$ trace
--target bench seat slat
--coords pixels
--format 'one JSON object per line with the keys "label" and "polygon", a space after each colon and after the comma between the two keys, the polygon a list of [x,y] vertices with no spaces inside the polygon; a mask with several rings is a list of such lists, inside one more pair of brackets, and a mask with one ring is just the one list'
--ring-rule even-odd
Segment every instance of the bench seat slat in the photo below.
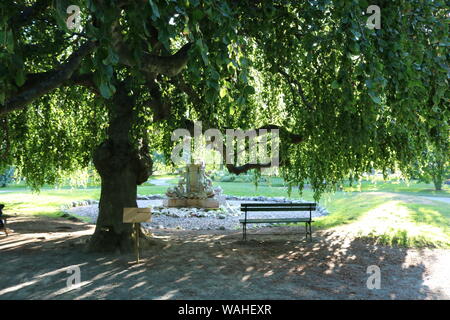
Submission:
{"label": "bench seat slat", "polygon": [[273,211],[271,212],[282,211],[315,211],[316,209],[316,207],[266,207],[250,208],[246,207],[248,208],[241,208],[241,211],[254,212]]}
{"label": "bench seat slat", "polygon": [[274,223],[301,222],[313,222],[315,221],[308,219],[310,218],[282,218],[284,219],[276,218],[252,218],[254,219],[250,219],[244,220],[246,219],[239,219],[240,223]]}

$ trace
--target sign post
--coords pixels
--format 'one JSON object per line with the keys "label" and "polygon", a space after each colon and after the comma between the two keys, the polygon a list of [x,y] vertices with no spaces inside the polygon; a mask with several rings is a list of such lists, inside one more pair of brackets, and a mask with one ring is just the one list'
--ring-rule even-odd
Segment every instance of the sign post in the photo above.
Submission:
{"label": "sign post", "polygon": [[135,240],[135,244],[136,250],[135,248],[137,259],[137,263],[141,262],[140,261],[139,248],[139,236],[140,230],[139,225],[141,224],[135,223],[134,223],[136,235],[135,236],[136,242]]}
{"label": "sign post", "polygon": [[135,230],[135,248],[137,260],[138,264],[140,260],[139,247],[139,240],[140,226],[139,228],[141,222],[151,222],[151,208],[124,208],[123,215],[123,223],[132,223]]}

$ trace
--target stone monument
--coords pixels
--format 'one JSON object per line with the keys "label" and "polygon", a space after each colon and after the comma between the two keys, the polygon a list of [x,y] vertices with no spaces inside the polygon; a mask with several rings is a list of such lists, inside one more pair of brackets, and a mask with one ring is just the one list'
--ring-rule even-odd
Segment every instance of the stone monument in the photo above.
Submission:
{"label": "stone monument", "polygon": [[183,171],[177,186],[168,189],[166,193],[169,199],[164,199],[163,205],[167,207],[186,207],[207,208],[212,209],[219,208],[219,206],[222,201],[221,197],[222,189],[219,187],[213,188],[211,179],[207,175],[205,172],[205,166],[202,164],[188,164]]}

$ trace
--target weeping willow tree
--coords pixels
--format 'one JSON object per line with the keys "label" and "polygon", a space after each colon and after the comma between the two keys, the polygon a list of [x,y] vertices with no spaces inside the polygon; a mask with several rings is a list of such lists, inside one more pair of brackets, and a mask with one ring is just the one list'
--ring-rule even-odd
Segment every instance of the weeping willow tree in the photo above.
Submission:
{"label": "weeping willow tree", "polygon": [[[53,183],[66,173],[94,164],[101,178],[101,195],[97,225],[89,245],[92,250],[130,250],[134,234],[130,225],[122,223],[122,208],[136,206],[137,186],[147,180],[152,170],[151,152],[157,151],[169,157],[172,149],[171,134],[175,128],[192,129],[192,121],[202,121],[204,128],[280,129],[280,172],[290,185],[302,187],[307,179],[318,196],[348,177],[355,179],[367,170],[399,168],[407,172],[428,141],[440,147],[448,140],[449,111],[448,104],[448,12],[443,1],[374,1],[381,9],[381,29],[366,27],[368,2],[364,1],[160,0],[52,0],[1,0],[0,8],[0,165],[14,164],[34,189],[45,183]],[[248,170],[268,167],[267,163],[245,164],[226,164],[229,171],[238,174]],[[79,23],[79,29],[68,29],[68,18]],[[80,9],[79,14],[66,8],[76,4]]]}

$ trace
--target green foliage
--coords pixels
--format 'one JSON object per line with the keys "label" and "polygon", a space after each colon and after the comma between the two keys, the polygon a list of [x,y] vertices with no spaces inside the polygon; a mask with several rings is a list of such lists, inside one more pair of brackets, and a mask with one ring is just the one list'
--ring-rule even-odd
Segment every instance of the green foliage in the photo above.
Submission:
{"label": "green foliage", "polygon": [[153,172],[156,174],[160,174],[169,172],[173,169],[168,165],[168,162],[163,154],[157,152],[153,152],[152,154],[153,166]]}
{"label": "green foliage", "polygon": [[8,124],[12,142],[9,154],[10,161],[18,166],[20,176],[25,177],[27,182],[36,189],[45,183],[54,184],[61,184],[64,179],[84,168],[88,168],[92,161],[92,154],[94,149],[105,137],[106,120],[101,109],[92,98],[80,101],[76,100],[78,96],[88,93],[77,87],[72,88],[58,89],[55,94],[41,98],[37,103],[27,109],[8,116]]}
{"label": "green foliage", "polygon": [[220,182],[231,182],[235,181],[238,176],[234,174],[229,173],[227,170],[216,170],[218,171],[214,171],[210,176],[213,181]]}
{"label": "green foliage", "polygon": [[421,181],[428,183],[433,182],[436,190],[442,190],[442,187],[445,180],[450,174],[450,151],[448,142],[444,142],[441,146],[436,146],[432,144],[428,144],[427,150],[423,151],[420,157],[412,168],[411,170],[413,175],[417,176]]}
{"label": "green foliage", "polygon": [[[444,1],[382,1],[382,28],[372,30],[365,28],[367,1],[227,1],[211,0],[91,1],[52,1],[48,9],[32,17],[27,25],[13,24],[23,8],[17,1],[5,0],[0,5],[0,104],[17,93],[32,74],[51,71],[88,39],[99,42],[96,51],[84,59],[76,75],[94,75],[95,91],[83,86],[66,84],[35,101],[26,109],[8,114],[6,128],[0,132],[1,165],[14,163],[35,189],[46,182],[56,182],[67,173],[89,165],[94,147],[106,139],[112,101],[118,87],[123,85],[135,98],[133,105],[135,115],[131,138],[135,146],[143,139],[148,140],[151,149],[169,158],[173,145],[169,143],[171,132],[177,128],[186,128],[190,120],[202,120],[205,127],[250,129],[272,124],[281,127],[281,172],[290,187],[303,187],[306,180],[310,183],[317,198],[324,192],[333,190],[346,178],[357,180],[362,174],[376,168],[384,172],[398,168],[407,174],[430,141],[442,148],[449,139],[448,18]],[[192,43],[186,68],[177,76],[157,75],[150,89],[147,82],[148,74],[142,71],[149,53],[167,56],[175,53],[187,42]],[[80,5],[82,14],[83,36],[76,35],[65,26],[65,9],[70,4]],[[131,54],[125,58],[115,44],[118,38],[110,29],[119,24],[120,35]],[[152,90],[159,91],[164,108],[157,107]],[[301,143],[290,141],[289,132],[302,137]],[[37,2],[27,1],[28,6]]]}
{"label": "green foliage", "polygon": [[213,181],[220,182],[252,182],[256,187],[260,183],[265,183],[270,181],[268,177],[262,176],[261,175],[258,170],[251,170],[244,174],[237,175],[229,172],[228,170],[215,170],[210,176]]}

